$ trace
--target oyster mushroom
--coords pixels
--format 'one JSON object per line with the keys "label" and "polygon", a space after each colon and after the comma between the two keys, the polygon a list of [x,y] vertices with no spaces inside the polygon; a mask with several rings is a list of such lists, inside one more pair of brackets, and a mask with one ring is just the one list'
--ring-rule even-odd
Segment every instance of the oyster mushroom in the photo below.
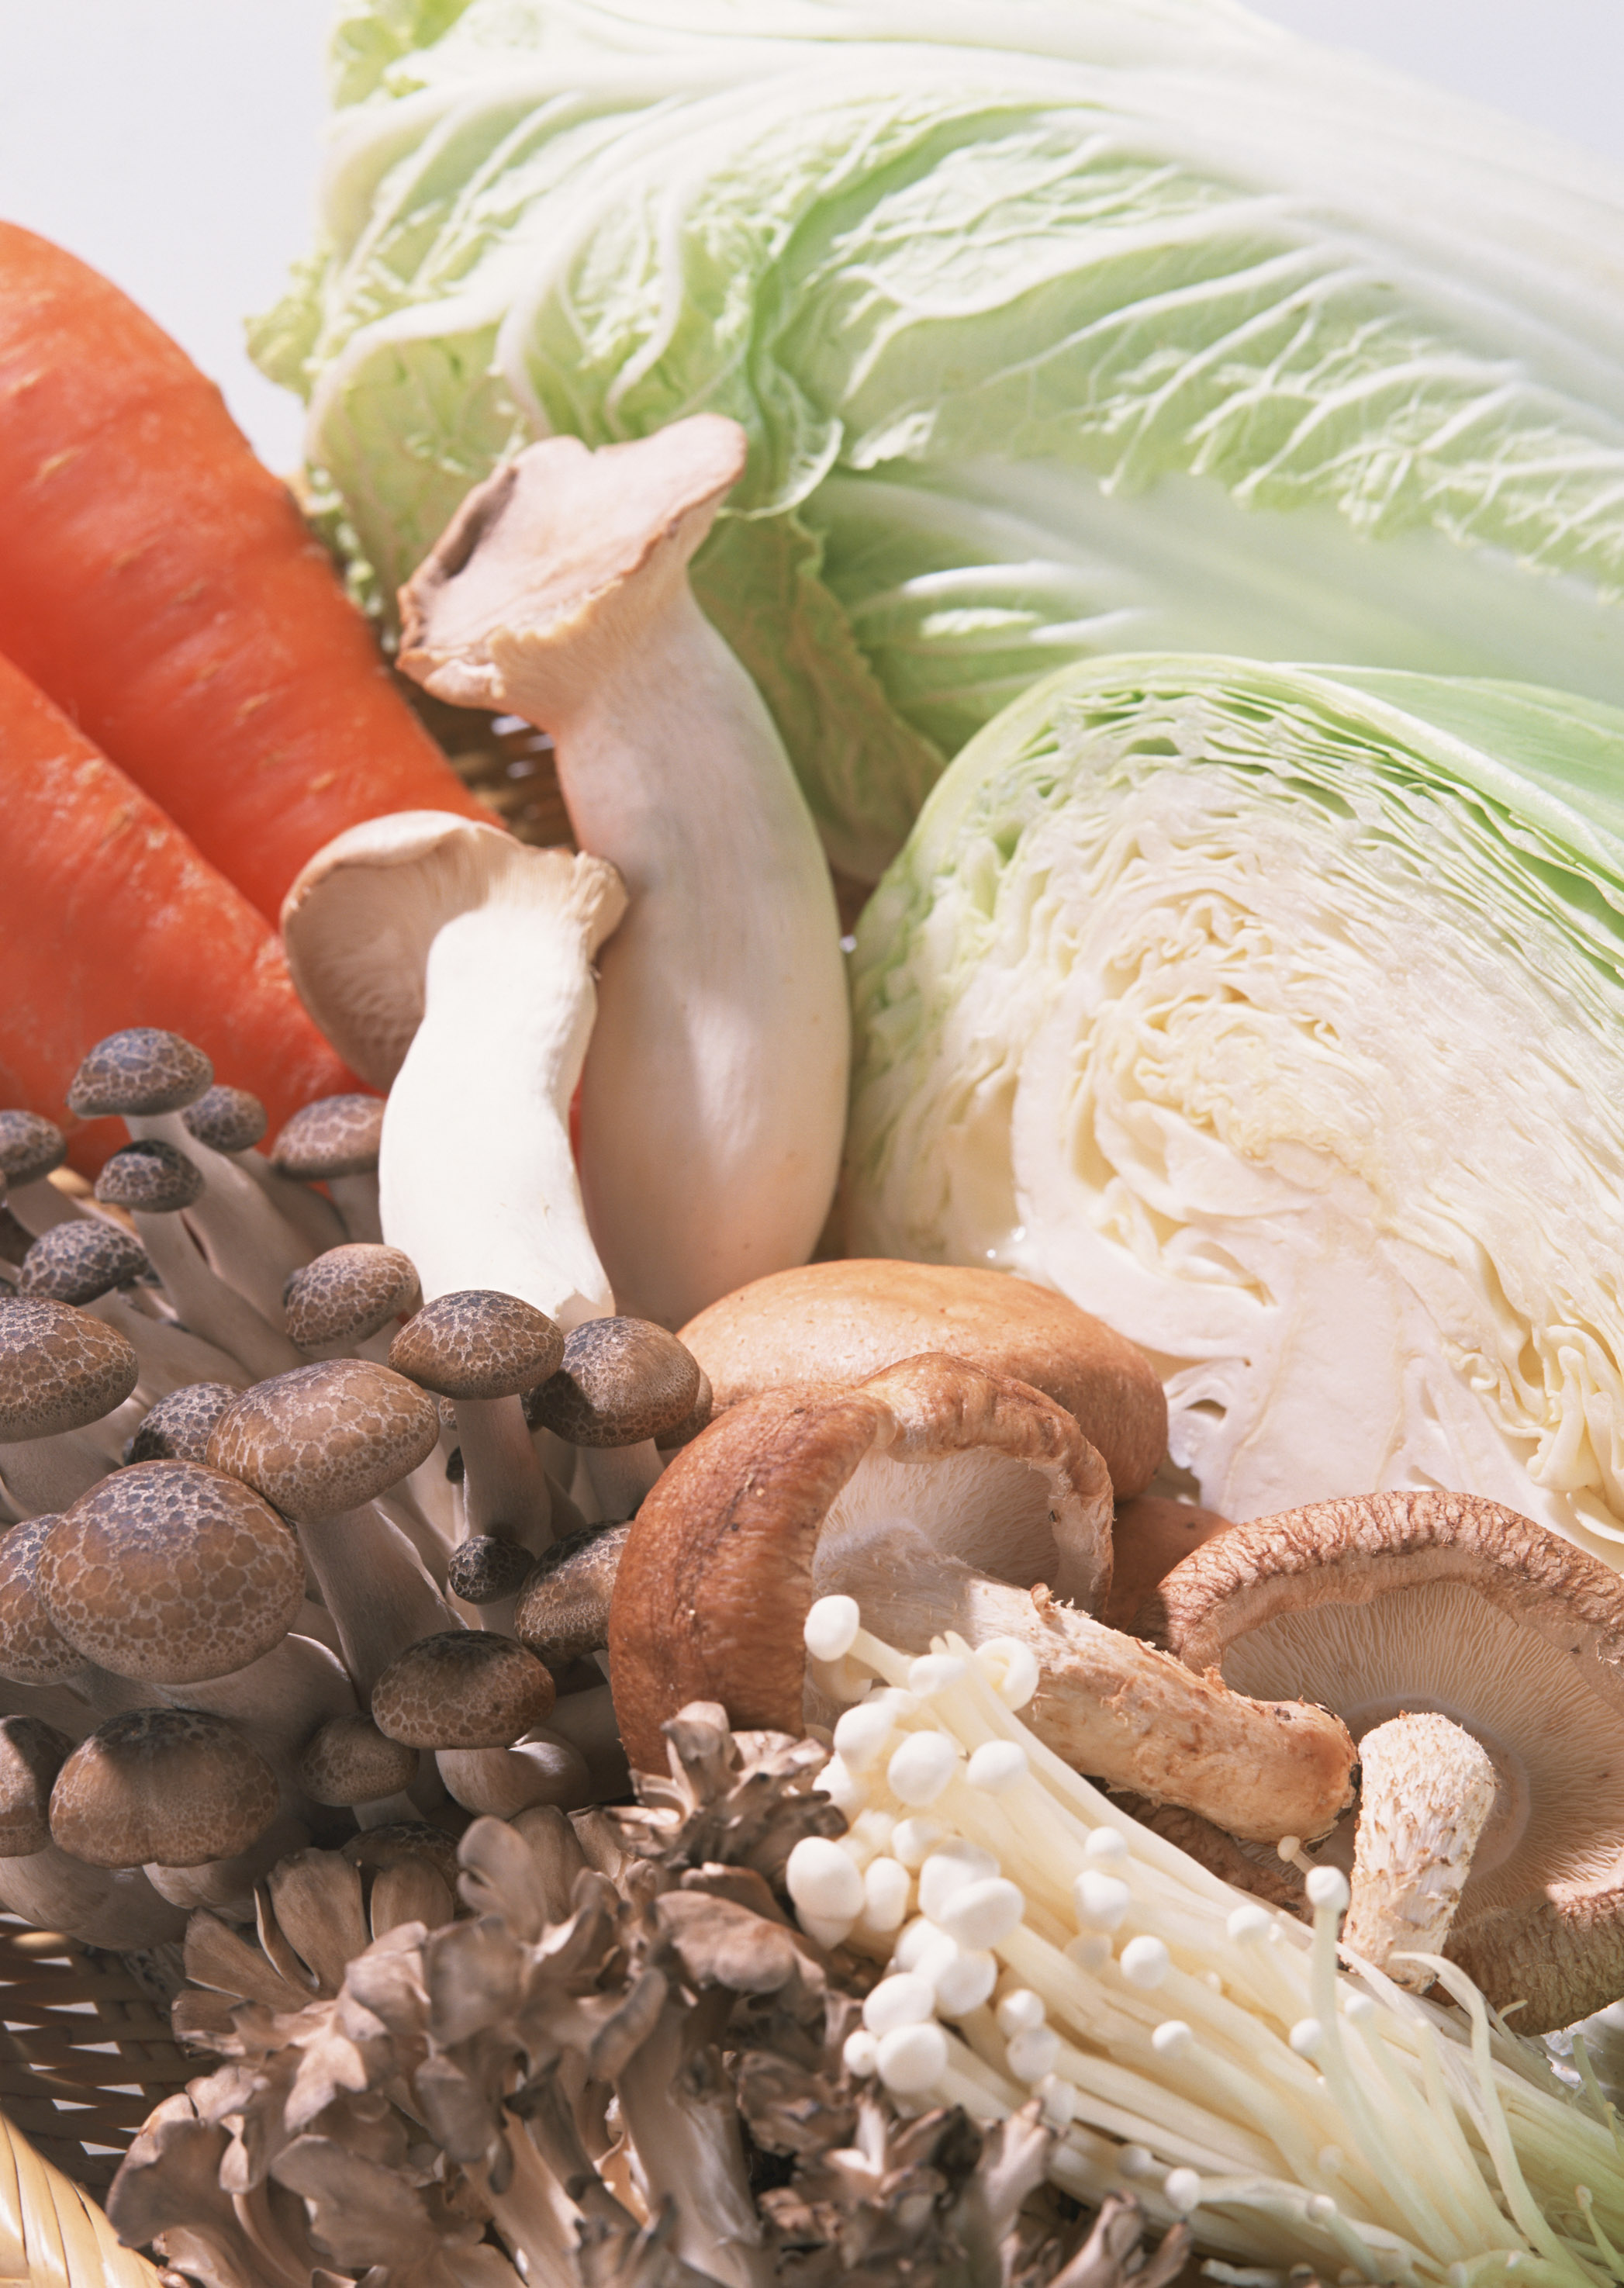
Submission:
{"label": "oyster mushroom", "polygon": [[378,1165],[383,1235],[416,1264],[425,1299],[475,1288],[515,1295],[566,1327],[613,1308],[613,1299],[585,1222],[568,1135],[568,1116],[597,1005],[593,962],[626,908],[620,879],[601,860],[525,847],[501,830],[447,814],[408,812],[351,828],[316,855],[290,889],[281,918],[289,968],[305,1005],[358,1074],[389,1092],[382,1114]]}
{"label": "oyster mushroom", "polygon": [[717,1411],[762,1392],[803,1385],[858,1382],[889,1364],[925,1353],[957,1358],[1033,1386],[1069,1410],[1105,1462],[1119,1502],[1147,1485],[1166,1451],[1166,1400],[1152,1362],[1139,1348],[1052,1290],[1002,1272],[882,1259],[844,1259],[807,1265],[760,1279],[718,1300],[681,1329],[681,1338],[709,1378]]}
{"label": "oyster mushroom", "polygon": [[[1184,1560],[1146,1601],[1139,1624],[1200,1674],[1216,1670],[1233,1690],[1265,1696],[1305,1696],[1338,1712],[1359,1740],[1407,1719],[1442,1718],[1476,1742],[1493,1769],[1494,1799],[1479,1839],[1441,1837],[1428,1748],[1366,1769],[1357,1823],[1383,1831],[1379,1867],[1354,1859],[1351,1820],[1327,1851],[1355,1870],[1351,1927],[1414,1949],[1418,1934],[1462,1966],[1498,2007],[1523,2002],[1517,2023],[1530,2032],[1572,2023],[1624,1991],[1624,1579],[1588,1553],[1494,1502],[1446,1491],[1395,1491],[1326,1503],[1232,1527]],[[1419,1919],[1453,1889],[1460,1900],[1442,1950],[1435,1923]],[[1373,1902],[1367,1876],[1378,1872],[1398,1903]]]}
{"label": "oyster mushroom", "polygon": [[439,1440],[439,1418],[432,1400],[403,1378],[371,1361],[337,1360],[303,1367],[260,1384],[239,1396],[218,1420],[208,1444],[209,1464],[250,1485],[297,1527],[301,1546],[339,1635],[345,1664],[364,1700],[388,1662],[416,1639],[456,1625],[456,1619],[405,1535],[381,1513],[374,1500],[423,1461]]}
{"label": "oyster mushroom", "polygon": [[765,1395],[734,1406],[677,1456],[634,1520],[614,1586],[610,1630],[611,1682],[632,1767],[659,1769],[662,1722],[693,1697],[721,1701],[734,1724],[798,1731],[806,1676],[802,1626],[814,1599],[836,1593],[855,1599],[875,1632],[915,1652],[950,1628],[973,1643],[1013,1639],[1036,1677],[1032,1728],[1073,1768],[1222,1818],[1226,1828],[1267,1840],[1327,1831],[1351,1798],[1351,1742],[1337,1720],[1303,1704],[1264,1705],[1181,1671],[1177,1662],[1032,1590],[1034,1586],[1094,1603],[1109,1585],[1111,1492],[1104,1465],[1067,1412],[1035,1390],[953,1359],[926,1356],[889,1368],[851,1388]]}
{"label": "oyster mushroom", "polygon": [[[686,566],[745,464],[745,435],[734,422],[705,413],[596,453],[568,436],[533,445],[473,492],[402,595],[402,668],[445,701],[518,712],[551,734],[576,843],[616,866],[632,901],[626,922],[604,949],[599,1011],[581,1089],[582,1162],[590,1219],[622,1307],[672,1328],[732,1288],[810,1255],[832,1198],[844,1131],[849,1032],[838,918],[816,831],[777,733],[752,681],[696,606]],[[658,1119],[628,1118],[632,1104],[658,1106]]]}

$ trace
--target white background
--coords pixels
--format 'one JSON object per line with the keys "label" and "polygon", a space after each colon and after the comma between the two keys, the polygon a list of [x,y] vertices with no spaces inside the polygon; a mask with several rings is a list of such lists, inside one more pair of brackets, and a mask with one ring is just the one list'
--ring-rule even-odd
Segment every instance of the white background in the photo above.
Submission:
{"label": "white background", "polygon": [[[106,272],[146,306],[222,385],[235,416],[273,465],[289,467],[297,457],[300,412],[295,401],[255,373],[242,348],[242,320],[278,298],[290,262],[310,246],[323,114],[322,52],[331,0],[0,0],[0,214],[53,237]],[[1364,52],[1589,146],[1624,164],[1624,0],[1257,0],[1261,12],[1307,36]]]}

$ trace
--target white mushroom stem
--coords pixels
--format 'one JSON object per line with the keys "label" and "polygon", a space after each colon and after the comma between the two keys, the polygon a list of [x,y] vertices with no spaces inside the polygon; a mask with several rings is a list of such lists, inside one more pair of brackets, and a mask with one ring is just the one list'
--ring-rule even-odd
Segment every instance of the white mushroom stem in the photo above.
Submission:
{"label": "white mushroom stem", "polygon": [[193,1136],[178,1113],[125,1116],[131,1136],[166,1142],[180,1152],[203,1176],[203,1194],[183,1213],[210,1267],[274,1329],[281,1327],[281,1295],[289,1275],[310,1261],[314,1251],[305,1236],[276,1211],[265,1193],[232,1156],[219,1153]]}
{"label": "white mushroom stem", "polygon": [[376,1505],[367,1505],[311,1522],[297,1521],[299,1538],[309,1567],[338,1633],[345,1665],[365,1706],[378,1676],[402,1650],[422,1638],[462,1626],[462,1621],[441,1595],[408,1537]]}
{"label": "white mushroom stem", "polygon": [[37,1854],[0,1861],[0,1904],[37,1929],[59,1931],[83,1943],[123,1951],[181,1939],[186,1928],[186,1911],[158,1895],[142,1869],[105,1870],[74,1857],[53,1844]]}
{"label": "white mushroom stem", "polygon": [[350,1809],[358,1825],[363,1829],[404,1823],[416,1823],[422,1820],[422,1812],[408,1792],[398,1791],[391,1794],[351,1806]]}
{"label": "white mushroom stem", "polygon": [[1403,1986],[1423,1991],[1435,1975],[1428,1966],[1399,1959],[1406,1952],[1442,1953],[1478,1840],[1494,1807],[1498,1785],[1493,1762],[1477,1738],[1440,1714],[1429,1712],[1396,1717],[1366,1733],[1359,1744],[1361,1787],[1349,1914],[1343,1935],[1347,1945]]}
{"label": "white mushroom stem", "polygon": [[299,1180],[282,1175],[257,1149],[250,1148],[240,1154],[223,1155],[254,1183],[280,1218],[293,1227],[307,1243],[312,1257],[344,1242],[349,1235],[334,1203]]}
{"label": "white mushroom stem", "polygon": [[109,1454],[107,1437],[95,1435],[99,1425],[28,1442],[0,1442],[0,1498],[18,1518],[53,1513],[65,1509],[108,1474],[118,1460],[117,1444]]}
{"label": "white mushroom stem", "polygon": [[186,1686],[139,1686],[137,1705],[158,1704],[202,1711],[228,1720],[253,1744],[277,1776],[284,1813],[307,1816],[311,1808],[298,1774],[298,1760],[312,1734],[333,1716],[357,1713],[357,1691],[343,1664],[327,1645],[291,1633],[266,1654],[233,1674]]}
{"label": "white mushroom stem", "polygon": [[254,1911],[254,1887],[281,1859],[310,1845],[311,1831],[302,1821],[282,1812],[245,1853],[180,1869],[151,1863],[143,1870],[157,1895],[188,1912],[196,1908],[209,1908],[240,1921],[251,1921]]}
{"label": "white mushroom stem", "polygon": [[456,1400],[456,1421],[464,1468],[463,1508],[467,1537],[490,1536],[519,1543],[538,1554],[552,1542],[551,1500],[545,1473],[524,1416],[522,1401],[517,1394],[491,1400]]}
{"label": "white mushroom stem", "polygon": [[5,1204],[31,1237],[36,1237],[60,1222],[73,1220],[88,1212],[87,1207],[45,1177],[26,1185],[10,1187],[5,1196]]}
{"label": "white mushroom stem", "polygon": [[583,1447],[580,1450],[588,1480],[592,1486],[598,1518],[618,1521],[631,1517],[666,1466],[652,1437],[622,1448]]}
{"label": "white mushroom stem", "polygon": [[344,1226],[345,1236],[350,1242],[379,1243],[384,1240],[379,1172],[369,1171],[330,1177],[325,1180],[329,1196]]}
{"label": "white mushroom stem", "polygon": [[622,1308],[672,1327],[749,1280],[806,1259],[828,1211],[844,1132],[848,1054],[847,996],[832,888],[817,835],[778,734],[752,680],[693,601],[686,566],[744,465],[743,431],[721,417],[701,414],[638,441],[591,452],[569,437],[535,445],[473,494],[406,592],[401,666],[448,702],[514,711],[550,732],[577,845],[614,862],[631,896],[630,912],[602,959],[601,1005],[582,1085],[582,1161],[589,1217]]}
{"label": "white mushroom stem", "polygon": [[186,1328],[146,1310],[129,1295],[115,1291],[81,1307],[122,1333],[136,1351],[141,1369],[136,1392],[150,1404],[175,1389],[197,1382],[217,1382],[241,1388],[253,1378],[245,1365],[234,1355]]}
{"label": "white mushroom stem", "polygon": [[547,1730],[554,1738],[569,1744],[584,1760],[591,1790],[585,1800],[598,1803],[614,1801],[625,1795],[630,1785],[629,1768],[614,1714],[611,1690],[606,1684],[565,1695],[557,1701],[548,1718]]}
{"label": "white mushroom stem", "polygon": [[235,1357],[254,1379],[265,1379],[306,1362],[289,1340],[233,1287],[213,1272],[179,1213],[135,1211],[132,1220],[183,1326]]}

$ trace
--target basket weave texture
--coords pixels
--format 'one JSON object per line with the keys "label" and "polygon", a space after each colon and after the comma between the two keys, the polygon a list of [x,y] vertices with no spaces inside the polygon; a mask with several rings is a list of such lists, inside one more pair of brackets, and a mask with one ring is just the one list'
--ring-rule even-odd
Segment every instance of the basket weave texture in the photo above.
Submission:
{"label": "basket weave texture", "polygon": [[106,2189],[129,2142],[154,2104],[183,2085],[193,2071],[171,2039],[167,2014],[116,1958],[6,1919],[0,1926],[0,2281],[54,2288],[157,2288],[160,2276],[144,2257],[121,2246],[92,2195]]}

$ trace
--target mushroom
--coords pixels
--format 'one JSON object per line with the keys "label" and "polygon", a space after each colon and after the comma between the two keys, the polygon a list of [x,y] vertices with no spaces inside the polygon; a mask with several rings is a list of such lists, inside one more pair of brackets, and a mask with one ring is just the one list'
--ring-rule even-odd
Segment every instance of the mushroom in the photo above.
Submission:
{"label": "mushroom", "polygon": [[290,1276],[282,1298],[284,1327],[293,1343],[306,1356],[338,1355],[358,1349],[397,1319],[417,1309],[422,1296],[414,1266],[400,1250],[376,1243],[348,1243],[325,1251]]}
{"label": "mushroom", "polygon": [[607,1648],[609,1615],[615,1577],[630,1529],[628,1525],[593,1526],[557,1542],[539,1558],[525,1582],[516,1605],[514,1633],[553,1670],[562,1672],[582,1658]]}
{"label": "mushroom", "polygon": [[34,1561],[34,1592],[57,1631],[82,1656],[118,1676],[163,1685],[188,1685],[234,1673],[267,1653],[287,1635],[305,1598],[305,1566],[295,1536],[268,1504],[234,1477],[186,1460],[138,1462],[105,1479],[59,1516]]}
{"label": "mushroom", "polygon": [[416,1812],[406,1792],[418,1774],[419,1758],[416,1749],[389,1738],[370,1717],[350,1713],[332,1718],[314,1733],[300,1758],[300,1778],[306,1793],[320,1805],[353,1809],[361,1825],[374,1825],[416,1817]]}
{"label": "mushroom", "polygon": [[277,1780],[262,1757],[228,1722],[202,1712],[166,1708],[134,1711],[111,1718],[75,1748],[61,1768],[49,1802],[51,1835],[59,1848],[97,1867],[124,1868],[156,1862],[165,1866],[186,1867],[230,1857],[249,1848],[278,1815]]}
{"label": "mushroom", "polygon": [[279,1214],[303,1237],[312,1251],[321,1251],[342,1242],[345,1228],[336,1205],[305,1183],[278,1170],[256,1149],[267,1128],[266,1110],[258,1099],[244,1090],[217,1083],[180,1112],[180,1119],[191,1138],[226,1157],[258,1186]]}
{"label": "mushroom", "polygon": [[1183,1559],[1231,1525],[1231,1521],[1194,1503],[1160,1494],[1145,1494],[1118,1503],[1113,1527],[1113,1560],[1110,1595],[1099,1616],[1112,1627],[1133,1631],[1138,1613],[1161,1579]]}
{"label": "mushroom", "polygon": [[272,1375],[298,1362],[298,1352],[250,1299],[210,1267],[181,1219],[181,1212],[196,1204],[203,1196],[204,1177],[191,1157],[163,1139],[145,1139],[111,1154],[96,1180],[97,1200],[128,1209],[139,1235],[182,1321],[256,1376]]}
{"label": "mushroom", "polygon": [[390,1092],[383,1113],[379,1169],[384,1235],[414,1261],[426,1299],[478,1288],[515,1295],[566,1327],[614,1307],[582,1208],[567,1124],[597,1004],[593,962],[626,907],[614,870],[594,858],[528,848],[499,830],[446,814],[407,813],[364,822],[329,843],[295,882],[283,909],[283,935],[293,980],[313,1016],[357,1072]]}
{"label": "mushroom", "polygon": [[[1181,1562],[1147,1601],[1140,1624],[1200,1674],[1217,1670],[1232,1690],[1271,1697],[1302,1695],[1337,1712],[1360,1742],[1396,1719],[1444,1718],[1478,1744],[1493,1769],[1494,1803],[1473,1850],[1444,1952],[1463,1966],[1497,2007],[1520,2002],[1524,2031],[1566,2025],[1619,1995],[1624,1978],[1624,1579],[1600,1561],[1500,1505],[1464,1494],[1393,1491],[1322,1504],[1232,1527]],[[1358,1827],[1381,1831],[1380,1852],[1354,1859],[1353,1929],[1390,1935],[1393,1925],[1366,1879],[1446,1894],[1458,1884],[1464,1836],[1440,1842],[1430,1746],[1394,1757],[1390,1734],[1385,1754],[1364,1767]],[[1345,1865],[1357,1847],[1348,1822],[1326,1853]]]}
{"label": "mushroom", "polygon": [[537,1729],[552,1712],[556,1692],[551,1674],[536,1656],[513,1640],[486,1633],[463,1631],[424,1640],[408,1648],[379,1680],[373,1695],[373,1718],[387,1738],[435,1752],[440,1775],[456,1800],[471,1810],[504,1816],[541,1802],[582,1803],[588,1799],[588,1772],[576,1750]]}
{"label": "mushroom", "polygon": [[103,1038],[83,1061],[67,1092],[69,1107],[83,1117],[122,1115],[133,1140],[167,1145],[197,1172],[198,1189],[187,1204],[189,1229],[217,1275],[249,1303],[258,1316],[273,1327],[281,1289],[292,1270],[312,1252],[308,1243],[234,1160],[213,1148],[184,1122],[184,1108],[203,1098],[212,1084],[212,1066],[205,1054],[178,1035],[150,1028],[133,1028]]}
{"label": "mushroom", "polygon": [[30,1856],[46,1849],[51,1841],[49,1820],[50,1797],[56,1777],[75,1744],[66,1734],[29,1716],[0,1716],[0,1860]]}
{"label": "mushroom", "polygon": [[165,1458],[200,1463],[206,1461],[208,1441],[219,1417],[240,1394],[236,1386],[205,1381],[179,1386],[155,1402],[145,1414],[130,1441],[126,1459],[131,1465]]}
{"label": "mushroom", "polygon": [[35,1576],[39,1553],[59,1519],[48,1513],[17,1523],[0,1540],[0,1678],[33,1688],[72,1684],[83,1674],[84,1656],[58,1632],[36,1589]]}
{"label": "mushroom", "polygon": [[752,681],[694,603],[685,568],[745,464],[745,434],[732,420],[702,413],[636,441],[593,450],[566,436],[532,445],[471,494],[402,595],[401,668],[444,701],[519,713],[550,733],[576,843],[617,867],[633,904],[603,956],[600,1013],[586,1061],[581,1100],[582,1164],[590,1219],[622,1306],[670,1328],[747,1280],[807,1258],[827,1218],[844,1134],[848,1054],[847,1001],[835,901],[815,830],[778,735]]}
{"label": "mushroom", "polygon": [[565,1340],[555,1320],[512,1293],[474,1290],[440,1294],[422,1307],[395,1337],[388,1355],[392,1370],[455,1402],[463,1466],[467,1534],[519,1544],[534,1553],[551,1539],[551,1500],[545,1474],[533,1443],[520,1394],[546,1380],[565,1354]]}
{"label": "mushroom", "polygon": [[278,1134],[270,1162],[275,1172],[303,1185],[324,1182],[351,1243],[381,1243],[384,1236],[379,1221],[378,1172],[384,1106],[378,1097],[352,1092],[315,1100],[293,1116]]}
{"label": "mushroom", "polygon": [[71,1202],[47,1180],[67,1159],[67,1141],[61,1132],[50,1120],[29,1111],[13,1108],[0,1110],[0,1174],[6,1180],[6,1205],[30,1235],[36,1237],[57,1223],[75,1219],[76,1212]]}
{"label": "mushroom", "polygon": [[337,1360],[302,1367],[262,1383],[236,1398],[218,1421],[209,1441],[208,1463],[251,1486],[298,1528],[300,1545],[337,1630],[345,1662],[364,1700],[382,1671],[407,1646],[456,1622],[406,1536],[375,1506],[375,1498],[423,1461],[439,1440],[439,1417],[432,1400],[408,1380],[373,1361]]}
{"label": "mushroom", "polygon": [[649,1321],[625,1316],[608,1316],[586,1322],[570,1332],[556,1370],[531,1393],[524,1410],[527,1420],[580,1448],[601,1518],[617,1521],[631,1515],[664,1466],[655,1442],[687,1421],[700,1399],[701,1370],[693,1355],[675,1336]]}
{"label": "mushroom", "polygon": [[157,1278],[154,1267],[139,1238],[116,1223],[102,1219],[78,1218],[53,1225],[31,1242],[20,1266],[17,1292],[77,1305],[85,1305],[113,1291]]}
{"label": "mushroom", "polygon": [[0,1298],[0,1476],[27,1513],[63,1508],[107,1471],[96,1447],[70,1444],[71,1434],[100,1422],[130,1398],[139,1376],[139,1361],[131,1346],[115,1329],[69,1305],[41,1298]]}
{"label": "mushroom", "polygon": [[[662,1722],[691,1698],[719,1700],[735,1725],[799,1732],[806,1674],[802,1627],[812,1601],[836,1592],[858,1602],[877,1634],[920,1654],[949,1628],[975,1644],[1003,1639],[1036,1686],[1032,1727],[1067,1763],[1120,1785],[1220,1816],[1226,1829],[1267,1840],[1327,1831],[1351,1798],[1351,1744],[1340,1722],[1311,1707],[1260,1705],[1058,1602],[1049,1590],[1092,1604],[1109,1585],[1111,1494],[1104,1465],[1069,1413],[1033,1388],[950,1358],[926,1356],[885,1369],[854,1387],[764,1395],[733,1407],[675,1458],[637,1514],[620,1565],[611,1611],[610,1665],[615,1707],[633,1768],[660,1768]],[[825,1667],[820,1680],[839,1690],[838,1672]]]}
{"label": "mushroom", "polygon": [[1008,1274],[983,1269],[856,1259],[814,1263],[763,1278],[722,1299],[681,1329],[681,1338],[709,1376],[718,1411],[764,1391],[809,1384],[854,1383],[898,1361],[926,1352],[957,1358],[1033,1386],[1071,1412],[1104,1459],[1119,1502],[1146,1487],[1166,1451],[1167,1403],[1153,1365],[1140,1349],[1058,1293]]}

